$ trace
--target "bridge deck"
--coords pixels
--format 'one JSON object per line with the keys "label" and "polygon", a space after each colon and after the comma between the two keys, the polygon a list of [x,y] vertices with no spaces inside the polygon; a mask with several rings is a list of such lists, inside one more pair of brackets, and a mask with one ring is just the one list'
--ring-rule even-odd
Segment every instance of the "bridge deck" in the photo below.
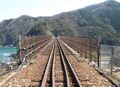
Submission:
{"label": "bridge deck", "polygon": [[[20,87],[39,87],[42,81],[44,73],[45,73],[46,64],[47,64],[52,47],[54,45],[55,41],[54,40],[51,42],[42,49],[42,51],[41,51],[37,54],[36,58],[32,59],[28,64],[22,67],[16,71],[14,72],[17,73],[4,84],[3,83],[3,87],[17,87],[15,86]],[[72,50],[71,52],[69,46],[66,47],[65,45],[60,42],[62,44],[62,48],[64,51],[68,59],[68,60],[73,68],[78,78],[81,83],[82,86],[85,87],[89,87],[93,86],[98,87],[107,87],[112,85],[110,81],[101,75],[96,71],[94,67],[88,64],[88,61],[87,61],[79,56],[76,52]],[[56,52],[56,56],[58,56],[59,52],[57,48]],[[47,87],[50,87],[48,84]],[[72,86],[74,87],[74,85]]]}

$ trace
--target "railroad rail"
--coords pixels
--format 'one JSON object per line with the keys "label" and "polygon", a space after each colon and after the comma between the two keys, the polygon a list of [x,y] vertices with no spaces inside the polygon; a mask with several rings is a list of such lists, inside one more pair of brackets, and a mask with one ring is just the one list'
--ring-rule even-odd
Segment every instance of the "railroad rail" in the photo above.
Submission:
{"label": "railroad rail", "polygon": [[[57,39],[56,38],[53,46],[53,47],[49,56],[49,59],[47,64],[46,67],[43,77],[42,81],[40,86],[43,87],[54,87],[58,86],[63,87],[82,87],[80,82],[77,76],[74,71],[74,70],[71,65],[67,58],[67,57],[64,51],[63,50],[62,46],[59,40]],[[59,53],[56,53],[57,52]]]}
{"label": "railroad rail", "polygon": [[[61,51],[63,56],[64,61],[65,61],[67,66],[65,67],[67,67],[69,71],[69,75],[70,73],[72,78],[71,79],[74,83],[73,82],[74,86],[75,87],[82,87],[82,86],[74,70],[67,57],[62,46],[60,42],[59,41]],[[70,79],[70,78],[69,77],[69,79]],[[70,87],[70,86],[69,85],[69,87]]]}

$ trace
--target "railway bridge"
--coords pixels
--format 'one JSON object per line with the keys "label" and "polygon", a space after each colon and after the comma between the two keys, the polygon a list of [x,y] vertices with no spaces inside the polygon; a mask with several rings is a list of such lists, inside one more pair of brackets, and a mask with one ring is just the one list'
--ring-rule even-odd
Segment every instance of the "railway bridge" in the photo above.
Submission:
{"label": "railway bridge", "polygon": [[99,65],[100,56],[100,52],[99,54],[100,48],[100,43],[98,38],[82,37],[84,36],[78,37],[72,37],[62,36],[58,37],[46,36],[35,36],[31,37],[23,36],[19,38],[19,50],[16,57],[17,63],[18,61],[19,68],[15,69],[2,84],[0,84],[1,87],[116,87],[120,84],[116,82],[107,76],[99,70],[100,64]]}

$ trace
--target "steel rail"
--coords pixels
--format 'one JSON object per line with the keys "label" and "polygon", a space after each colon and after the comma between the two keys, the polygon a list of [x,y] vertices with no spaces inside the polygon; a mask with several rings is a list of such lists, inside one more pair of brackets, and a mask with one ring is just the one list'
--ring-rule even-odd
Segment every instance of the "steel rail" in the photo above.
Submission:
{"label": "steel rail", "polygon": [[[55,52],[56,52],[54,47],[54,53],[53,53],[53,64],[52,64],[52,87],[55,87],[55,77],[54,76],[55,76]],[[55,46],[54,46],[55,47]]]}
{"label": "steel rail", "polygon": [[65,68],[63,68],[65,73],[66,81],[65,79],[66,83],[66,87],[70,87],[70,83],[68,73],[67,66],[66,66],[63,54],[60,48],[60,46],[58,46],[60,55],[60,57],[62,61],[63,67]]}
{"label": "steel rail", "polygon": [[[59,46],[58,47],[58,49],[60,58],[62,65],[64,72],[63,70],[64,73],[62,74],[66,77],[64,77],[66,82],[65,82],[64,86],[66,87],[70,87],[69,76],[68,77],[68,72],[65,62],[64,57],[61,50]],[[55,49],[57,48],[54,48],[53,58],[52,67],[52,79],[51,77],[52,81],[52,87],[55,87],[56,82],[55,79],[55,60],[56,60],[55,56],[56,50]],[[56,43],[58,44],[58,42]]]}
{"label": "steel rail", "polygon": [[68,65],[72,75],[75,82],[75,87],[82,87],[81,83],[78,78],[74,70],[67,57],[63,49],[61,44],[60,43],[60,48],[63,54],[65,60],[67,64]]}
{"label": "steel rail", "polygon": [[49,59],[46,66],[44,74],[40,87],[45,87],[46,85],[47,77],[49,70],[50,64],[53,56],[54,50],[54,45],[49,56]]}
{"label": "steel rail", "polygon": [[[63,58],[63,55],[61,51],[60,47],[58,47],[59,53],[60,58],[62,65],[64,72],[63,70],[64,73],[63,74],[65,77],[65,81],[66,81],[64,85],[66,87],[70,87],[70,85],[68,73],[67,68],[65,64],[65,62]],[[55,77],[55,60],[56,60],[55,56],[56,50],[54,49],[56,49],[54,45],[53,55],[52,58],[53,56],[52,65],[52,70],[50,70],[52,71],[48,70],[53,73],[51,73],[52,75],[50,79],[52,82],[52,87],[53,87],[57,86],[54,84],[56,84]]]}

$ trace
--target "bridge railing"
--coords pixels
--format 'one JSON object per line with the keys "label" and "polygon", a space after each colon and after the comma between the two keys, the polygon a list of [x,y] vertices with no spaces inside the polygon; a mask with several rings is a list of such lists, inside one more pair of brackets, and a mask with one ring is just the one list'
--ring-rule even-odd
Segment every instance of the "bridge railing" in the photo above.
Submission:
{"label": "bridge railing", "polygon": [[36,36],[30,37],[24,36],[20,36],[19,39],[19,48],[18,53],[16,57],[18,62],[18,64],[20,64],[24,62],[25,63],[31,60],[31,58],[35,57],[35,53],[36,54],[47,44],[51,41],[52,37],[50,36]]}
{"label": "bridge railing", "polygon": [[120,48],[119,46],[115,46],[107,45],[100,44],[100,42],[98,38],[82,37],[62,37],[64,36],[60,37],[61,40],[69,46],[79,53],[81,58],[85,58],[89,60],[89,62],[94,63],[95,63],[96,67],[97,66],[99,67],[96,69],[101,70],[102,70],[102,72],[106,74],[106,73],[111,76],[115,78],[116,79],[118,80],[116,81],[120,81]]}
{"label": "bridge railing", "polygon": [[99,66],[99,54],[100,56],[99,50],[100,46],[99,48],[99,39],[97,38],[83,37],[84,36],[78,37],[63,37],[63,36],[59,38],[69,46],[79,53],[81,55],[79,56],[87,59],[91,62],[93,61],[94,62]]}

